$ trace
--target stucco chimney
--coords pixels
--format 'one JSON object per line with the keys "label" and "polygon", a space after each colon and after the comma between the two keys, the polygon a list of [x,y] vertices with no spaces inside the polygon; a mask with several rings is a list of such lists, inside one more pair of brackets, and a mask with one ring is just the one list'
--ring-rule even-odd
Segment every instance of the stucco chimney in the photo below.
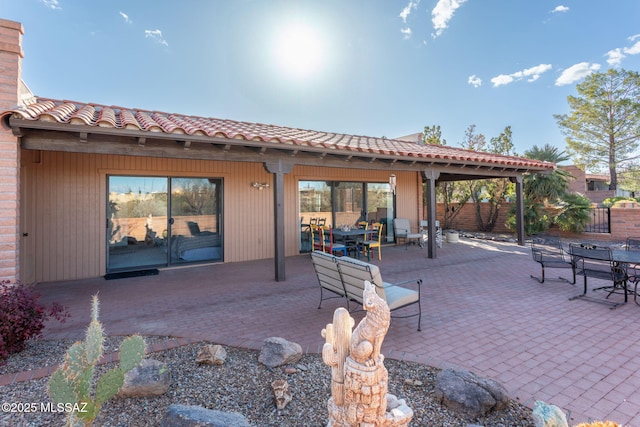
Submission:
{"label": "stucco chimney", "polygon": [[[4,124],[0,122],[0,280],[9,280],[13,282],[19,279],[19,229],[20,151],[18,138]],[[23,27],[20,23],[12,21],[0,19],[0,112],[14,108],[19,102],[19,97],[23,55],[22,48]]]}

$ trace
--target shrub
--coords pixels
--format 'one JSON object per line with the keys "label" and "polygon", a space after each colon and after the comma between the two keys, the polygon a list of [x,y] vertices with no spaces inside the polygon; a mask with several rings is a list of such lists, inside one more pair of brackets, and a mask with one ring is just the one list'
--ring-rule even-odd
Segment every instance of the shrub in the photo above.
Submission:
{"label": "shrub", "polygon": [[613,197],[607,198],[602,201],[602,206],[605,207],[612,207],[616,202],[621,201],[628,201],[635,202],[638,200],[637,199],[630,197],[618,196]]}
{"label": "shrub", "polygon": [[[527,198],[524,201],[524,210],[523,217],[525,234],[529,236],[544,232],[549,228],[551,220],[543,205],[533,200]],[[510,230],[516,230],[516,207],[514,203],[510,211],[505,224]]]}
{"label": "shrub", "polygon": [[554,223],[558,225],[561,230],[577,233],[582,233],[586,227],[590,220],[590,211],[591,207],[590,200],[580,194],[575,193],[571,194],[566,194],[558,203],[559,212],[553,219]]}
{"label": "shrub", "polygon": [[19,283],[11,283],[3,280],[0,284],[0,364],[9,355],[23,350],[28,339],[40,337],[45,326],[45,321],[51,317],[63,323],[70,315],[67,308],[55,302],[48,308],[40,304],[38,294],[29,286]]}

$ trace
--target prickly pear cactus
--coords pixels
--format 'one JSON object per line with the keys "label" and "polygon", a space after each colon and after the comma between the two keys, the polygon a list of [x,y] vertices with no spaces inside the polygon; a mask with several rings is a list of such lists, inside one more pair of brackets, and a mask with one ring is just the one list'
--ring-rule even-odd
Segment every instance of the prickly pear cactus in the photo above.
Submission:
{"label": "prickly pear cactus", "polygon": [[80,425],[91,426],[103,403],[115,396],[124,383],[124,374],[139,364],[145,354],[145,344],[143,338],[136,335],[126,338],[120,346],[120,366],[106,372],[94,383],[95,367],[103,354],[104,331],[98,319],[99,309],[99,301],[96,294],[92,299],[91,321],[87,329],[84,341],[74,343],[67,351],[64,362],[52,375],[49,382],[49,395],[56,404],[72,405],[73,411],[68,411],[67,425],[72,426]]}

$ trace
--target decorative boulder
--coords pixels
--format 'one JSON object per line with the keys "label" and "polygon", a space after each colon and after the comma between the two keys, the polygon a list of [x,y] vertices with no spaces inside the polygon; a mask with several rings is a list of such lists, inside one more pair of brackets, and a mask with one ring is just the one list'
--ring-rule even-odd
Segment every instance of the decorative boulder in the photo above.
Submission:
{"label": "decorative boulder", "polygon": [[271,368],[298,362],[302,357],[302,348],[298,343],[291,342],[279,337],[271,337],[264,340],[263,345],[258,358],[259,362]]}
{"label": "decorative boulder", "polygon": [[243,415],[235,412],[227,412],[207,409],[201,406],[192,406],[171,404],[167,410],[161,423],[161,427],[250,427],[250,425]]}
{"label": "decorative boulder", "polygon": [[471,372],[463,370],[446,369],[439,373],[436,379],[435,394],[437,399],[451,410],[470,416],[475,417],[484,415],[493,410],[499,410],[505,408],[509,400],[507,390],[501,385],[495,381],[488,379],[479,377]]}
{"label": "decorative boulder", "polygon": [[227,353],[225,349],[220,345],[206,345],[201,348],[196,358],[196,363],[203,364],[220,365],[225,363],[227,357]]}
{"label": "decorative boulder", "polygon": [[121,397],[142,397],[162,395],[168,390],[171,384],[171,374],[167,365],[163,362],[152,359],[143,359],[137,366],[125,374],[124,383],[118,394]]}
{"label": "decorative boulder", "polygon": [[274,393],[274,397],[277,409],[280,410],[284,409],[288,403],[292,400],[292,396],[289,390],[289,385],[286,380],[281,379],[273,381],[271,385]]}
{"label": "decorative boulder", "polygon": [[568,427],[568,422],[565,414],[559,407],[540,401],[536,401],[532,412],[535,427]]}

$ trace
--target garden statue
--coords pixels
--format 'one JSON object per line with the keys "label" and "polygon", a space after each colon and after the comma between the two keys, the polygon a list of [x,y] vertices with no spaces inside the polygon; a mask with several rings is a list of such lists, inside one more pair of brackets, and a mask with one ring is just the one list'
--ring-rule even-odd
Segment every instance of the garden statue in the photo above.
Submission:
{"label": "garden statue", "polygon": [[369,281],[365,281],[365,288],[363,294],[363,306],[367,314],[352,332],[355,322],[346,309],[340,307],[334,312],[333,323],[327,325],[322,334],[326,341],[322,351],[323,361],[332,368],[332,395],[328,403],[329,420],[327,427],[400,427],[407,426],[413,415],[413,411],[406,404],[404,400],[387,393],[388,385],[388,373],[383,363],[384,357],[380,352],[382,344],[390,323],[390,311],[385,301],[376,294],[375,287]]}

